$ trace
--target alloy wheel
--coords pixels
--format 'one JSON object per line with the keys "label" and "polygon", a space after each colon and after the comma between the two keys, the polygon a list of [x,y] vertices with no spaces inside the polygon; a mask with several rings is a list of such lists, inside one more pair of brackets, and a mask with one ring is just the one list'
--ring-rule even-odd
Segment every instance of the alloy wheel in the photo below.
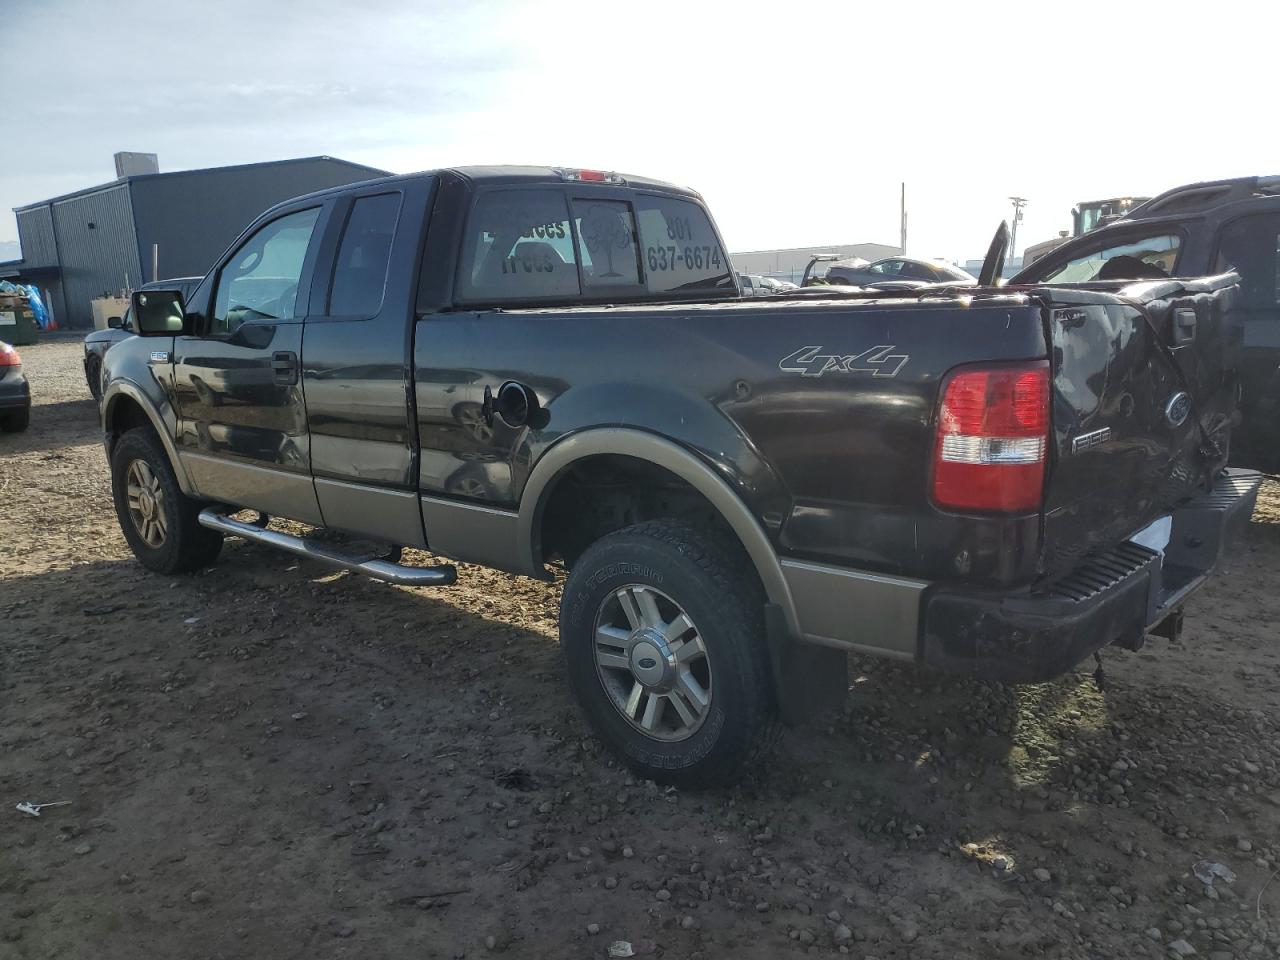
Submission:
{"label": "alloy wheel", "polygon": [[684,610],[667,595],[647,585],[632,584],[619,588],[602,602],[596,616],[593,645],[597,674],[615,708],[635,728],[646,736],[665,741],[680,741],[692,736],[701,726],[709,712],[713,693],[711,667],[702,635]]}
{"label": "alloy wheel", "polygon": [[126,474],[128,511],[135,528],[148,547],[159,548],[164,542],[167,530],[164,495],[158,476],[146,461],[136,458],[129,465]]}

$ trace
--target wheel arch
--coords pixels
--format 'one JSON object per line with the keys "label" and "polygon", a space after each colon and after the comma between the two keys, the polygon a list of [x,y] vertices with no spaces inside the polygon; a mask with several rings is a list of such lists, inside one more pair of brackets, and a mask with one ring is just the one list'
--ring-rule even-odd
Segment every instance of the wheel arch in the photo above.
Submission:
{"label": "wheel arch", "polygon": [[609,455],[637,458],[662,468],[689,485],[709,503],[741,544],[760,580],[769,601],[780,608],[792,636],[801,636],[793,598],[777,555],[762,525],[727,481],[690,450],[666,438],[640,430],[617,427],[600,427],[576,433],[557,441],[537,460],[522,493],[517,529],[517,550],[526,574],[545,579],[541,537],[544,513],[556,488],[572,466],[593,457]]}
{"label": "wheel arch", "polygon": [[183,493],[192,497],[196,492],[179,458],[173,436],[173,429],[167,424],[165,415],[137,384],[131,381],[117,380],[110,384],[104,395],[102,403],[102,424],[107,455],[109,460],[117,438],[125,431],[140,426],[149,426],[159,439]]}

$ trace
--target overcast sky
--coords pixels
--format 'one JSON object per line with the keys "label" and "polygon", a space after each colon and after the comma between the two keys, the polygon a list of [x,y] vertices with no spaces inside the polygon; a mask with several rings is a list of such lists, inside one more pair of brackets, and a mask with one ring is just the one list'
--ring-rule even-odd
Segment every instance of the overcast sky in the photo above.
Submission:
{"label": "overcast sky", "polygon": [[539,163],[616,169],[692,185],[705,195],[732,250],[863,242],[897,243],[899,182],[907,181],[911,254],[980,258],[1013,193],[1030,199],[1018,248],[1065,230],[1074,201],[1155,192],[1186,181],[1280,171],[1280,135],[1275,118],[1274,42],[1261,3],[1097,2],[836,3],[714,2],[569,3],[228,0],[212,3],[183,0],[5,0],[7,43],[22,42],[21,65],[5,72],[9,136],[0,169],[0,241],[17,238],[10,208],[114,178],[113,151],[157,152],[163,171],[324,153],[398,172],[469,163]]}

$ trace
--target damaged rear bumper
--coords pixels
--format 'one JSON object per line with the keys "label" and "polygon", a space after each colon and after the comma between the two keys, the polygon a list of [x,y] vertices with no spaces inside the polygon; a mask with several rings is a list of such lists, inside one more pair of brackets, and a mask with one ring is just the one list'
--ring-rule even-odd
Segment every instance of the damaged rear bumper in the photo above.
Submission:
{"label": "damaged rear bumper", "polygon": [[1113,643],[1136,648],[1147,634],[1179,611],[1180,604],[1215,568],[1227,544],[1250,521],[1261,480],[1238,471],[1227,471],[1209,492],[1173,511],[1169,545],[1161,552],[1131,541],[1090,559],[1040,591],[1014,596],[1005,593],[931,587],[922,602],[921,657],[926,664],[947,671],[1012,682],[1039,682],[1065,673],[1090,654]]}

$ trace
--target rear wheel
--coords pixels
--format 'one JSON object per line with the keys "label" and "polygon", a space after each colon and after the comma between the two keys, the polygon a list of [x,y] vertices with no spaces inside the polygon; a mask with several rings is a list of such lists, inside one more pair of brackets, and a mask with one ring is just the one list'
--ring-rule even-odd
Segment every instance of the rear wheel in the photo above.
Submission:
{"label": "rear wheel", "polygon": [[122,532],[138,560],[149,569],[166,574],[192,571],[213,563],[222,547],[223,535],[198,525],[198,515],[204,504],[182,493],[167,456],[151,429],[143,427],[128,431],[118,440],[112,454],[112,482],[113,498]]}
{"label": "rear wheel", "polygon": [[23,432],[28,428],[30,421],[30,407],[20,410],[0,415],[0,429],[6,432]]}
{"label": "rear wheel", "polygon": [[738,548],[709,532],[680,521],[650,521],[610,534],[588,548],[574,566],[564,588],[559,628],[571,687],[598,736],[635,772],[647,778],[684,787],[702,787],[730,782],[739,777],[772,741],[776,723],[763,621],[763,595],[735,552]]}

